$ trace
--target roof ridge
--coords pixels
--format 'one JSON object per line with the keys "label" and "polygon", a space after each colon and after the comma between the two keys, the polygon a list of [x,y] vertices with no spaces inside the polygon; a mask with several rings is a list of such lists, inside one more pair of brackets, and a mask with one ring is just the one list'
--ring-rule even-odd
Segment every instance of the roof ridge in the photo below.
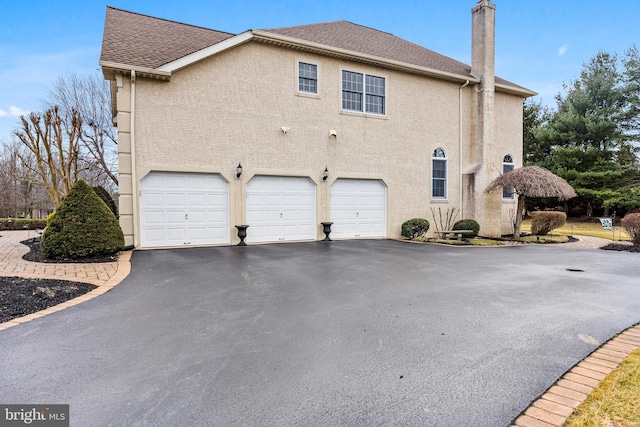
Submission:
{"label": "roof ridge", "polygon": [[112,9],[118,11],[140,16],[143,17],[167,22],[181,25],[189,27],[195,28],[227,34],[235,36],[237,34],[225,31],[218,30],[211,28],[190,24],[173,20],[153,16],[137,12],[135,12],[112,6],[106,5],[107,9]]}

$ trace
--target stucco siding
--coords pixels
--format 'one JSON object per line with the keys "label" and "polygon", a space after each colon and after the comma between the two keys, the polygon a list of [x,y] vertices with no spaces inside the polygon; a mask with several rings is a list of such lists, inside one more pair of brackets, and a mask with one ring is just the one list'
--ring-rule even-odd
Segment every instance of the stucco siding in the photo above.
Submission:
{"label": "stucco siding", "polygon": [[[203,171],[220,173],[232,182],[230,190],[235,200],[231,205],[231,225],[242,223],[244,212],[242,204],[246,182],[255,174],[308,176],[317,183],[317,222],[329,220],[329,187],[337,177],[382,179],[387,187],[387,236],[398,238],[402,222],[413,217],[431,218],[431,154],[436,147],[443,147],[448,157],[448,198],[436,204],[442,208],[459,207],[459,85],[418,76],[255,43],[250,43],[205,60],[174,73],[170,82],[137,79],[135,129],[137,181],[151,170]],[[386,116],[379,116],[341,111],[341,69],[383,76],[386,80]],[[297,94],[297,60],[318,64],[320,93],[315,97]],[[234,176],[238,162],[242,162],[244,173],[239,181]],[[467,145],[470,124],[464,119],[463,129]],[[329,170],[329,179],[323,183],[320,178],[325,167]],[[337,131],[337,138],[329,138],[329,130]],[[280,130],[283,125],[291,129],[285,134]]]}

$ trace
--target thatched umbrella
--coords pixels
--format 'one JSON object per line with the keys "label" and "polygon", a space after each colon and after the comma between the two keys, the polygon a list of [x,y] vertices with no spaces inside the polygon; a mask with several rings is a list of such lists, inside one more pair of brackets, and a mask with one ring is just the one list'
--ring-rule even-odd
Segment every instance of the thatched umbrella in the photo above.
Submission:
{"label": "thatched umbrella", "polygon": [[564,179],[541,167],[535,166],[528,166],[513,170],[501,175],[490,183],[484,192],[491,192],[501,188],[510,189],[519,196],[518,201],[514,234],[514,238],[519,238],[522,219],[522,215],[527,197],[536,197],[557,198],[560,200],[567,200],[577,196],[574,190]]}

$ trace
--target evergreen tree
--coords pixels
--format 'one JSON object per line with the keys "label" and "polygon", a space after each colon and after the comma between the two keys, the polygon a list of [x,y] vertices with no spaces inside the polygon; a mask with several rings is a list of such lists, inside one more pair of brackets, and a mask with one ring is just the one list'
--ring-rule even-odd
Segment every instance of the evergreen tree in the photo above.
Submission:
{"label": "evergreen tree", "polygon": [[579,79],[565,86],[566,94],[557,96],[558,110],[547,124],[539,119],[538,129],[533,121],[533,134],[539,142],[533,149],[525,145],[525,158],[545,167],[567,180],[579,195],[578,201],[586,207],[588,216],[593,215],[593,208],[605,208],[605,216],[609,208],[629,209],[636,205],[640,206],[640,198],[636,199],[640,176],[637,152],[637,138],[640,91],[636,77],[639,70],[637,50],[630,50],[623,62],[624,71],[620,73],[617,56],[604,52],[598,52],[583,68]]}

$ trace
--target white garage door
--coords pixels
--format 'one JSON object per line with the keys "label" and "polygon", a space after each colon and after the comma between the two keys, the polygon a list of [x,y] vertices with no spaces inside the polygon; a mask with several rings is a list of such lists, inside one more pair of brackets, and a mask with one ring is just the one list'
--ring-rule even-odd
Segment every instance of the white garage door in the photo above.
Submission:
{"label": "white garage door", "polygon": [[333,223],[331,237],[341,238],[356,237],[386,237],[386,186],[379,180],[338,179],[331,185],[331,219]]}
{"label": "white garage door", "polygon": [[298,240],[312,240],[316,238],[315,206],[315,184],[307,178],[260,176],[256,176],[249,181],[246,188],[247,202],[247,224],[251,227],[247,228],[247,242],[272,242]]}
{"label": "white garage door", "polygon": [[229,228],[228,197],[228,183],[220,175],[212,174],[151,172],[141,180],[140,188],[141,218],[141,247],[152,247],[219,244],[230,244]]}

